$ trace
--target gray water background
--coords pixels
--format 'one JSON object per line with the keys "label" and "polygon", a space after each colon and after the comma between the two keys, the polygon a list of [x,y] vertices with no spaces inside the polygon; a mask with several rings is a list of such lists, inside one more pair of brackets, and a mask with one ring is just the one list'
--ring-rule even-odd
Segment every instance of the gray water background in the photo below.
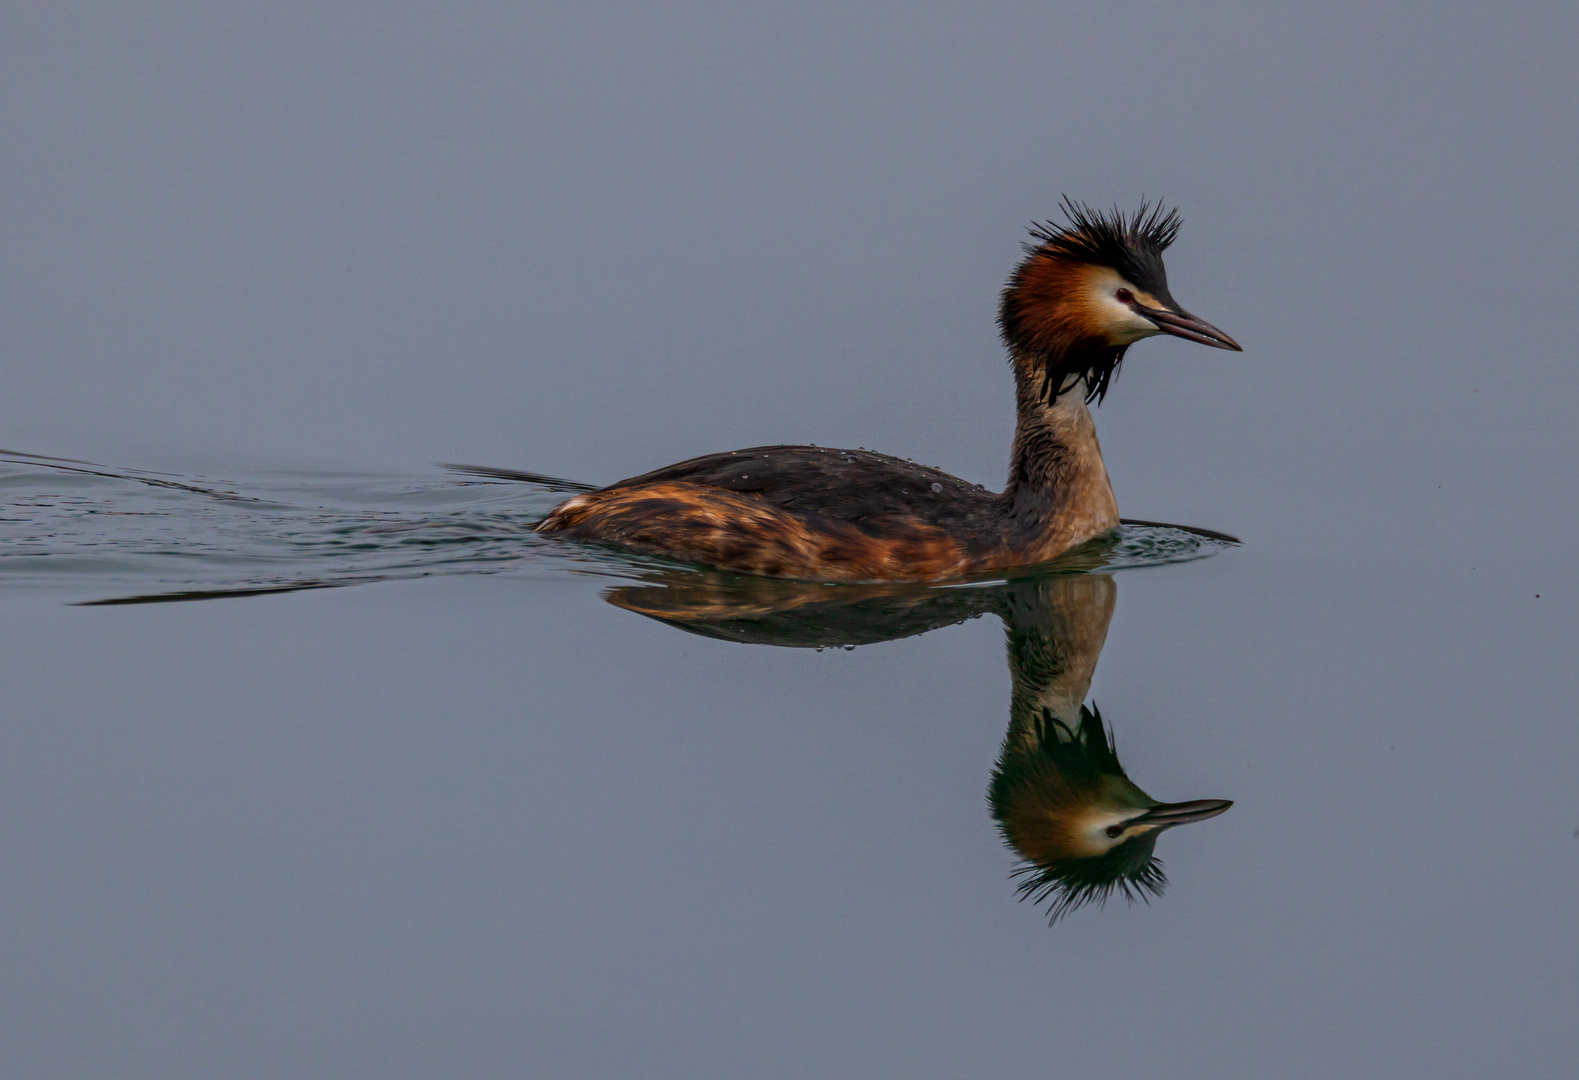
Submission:
{"label": "gray water background", "polygon": [[[706,642],[601,603],[602,576],[520,563],[505,526],[541,505],[524,495],[464,511],[504,518],[488,549],[516,569],[200,604],[70,607],[181,576],[132,561],[95,567],[62,540],[57,569],[7,563],[0,601],[0,1044],[16,1076],[973,1076],[1002,1071],[1266,1077],[1572,1075],[1579,1056],[1574,901],[1579,882],[1575,458],[1576,21],[1571,4],[1248,5],[396,5],[12,5],[0,18],[0,446],[132,468],[294,489],[365,484],[363,510],[413,516],[439,461],[478,461],[603,482],[698,453],[779,440],[881,448],[996,487],[1006,467],[1012,399],[990,318],[1028,220],[1052,215],[1060,192],[1101,204],[1165,195],[1187,219],[1168,261],[1174,295],[1246,345],[1241,357],[1164,339],[1136,346],[1097,420],[1124,513],[1227,530],[1246,546],[1197,563],[1126,572],[1093,691],[1132,776],[1161,799],[1234,798],[1229,814],[1163,838],[1171,889],[1148,907],[1084,909],[1053,929],[1019,903],[983,795],[1008,708],[1002,630],[990,617],[901,642],[820,653]],[[72,493],[140,511],[146,488],[6,472],[7,538],[57,525]],[[197,514],[174,539],[233,551]],[[102,514],[77,540],[121,535]]]}

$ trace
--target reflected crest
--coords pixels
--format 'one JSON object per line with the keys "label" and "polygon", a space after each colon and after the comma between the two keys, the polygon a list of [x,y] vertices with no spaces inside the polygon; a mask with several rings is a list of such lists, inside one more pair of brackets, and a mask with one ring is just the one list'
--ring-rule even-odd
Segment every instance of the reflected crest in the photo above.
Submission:
{"label": "reflected crest", "polygon": [[1005,841],[1024,861],[1013,871],[1020,896],[1045,907],[1050,923],[1088,903],[1102,904],[1116,892],[1131,903],[1161,894],[1168,882],[1154,849],[1162,831],[1221,814],[1233,804],[1218,798],[1167,804],[1152,798],[1126,775],[1099,711],[1085,701],[1115,607],[1118,587],[1110,575],[1083,573],[1045,575],[987,584],[936,588],[900,585],[833,586],[685,571],[652,574],[644,584],[614,588],[604,595],[611,603],[690,632],[722,640],[789,647],[847,647],[913,636],[993,612],[1004,621],[1012,689],[1008,729],[988,787],[988,805]]}

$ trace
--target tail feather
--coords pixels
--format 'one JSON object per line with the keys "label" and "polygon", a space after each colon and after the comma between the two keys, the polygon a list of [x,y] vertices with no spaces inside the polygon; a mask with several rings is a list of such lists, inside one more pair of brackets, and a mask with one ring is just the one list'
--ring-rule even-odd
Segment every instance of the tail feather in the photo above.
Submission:
{"label": "tail feather", "polygon": [[491,479],[528,483],[553,491],[569,493],[584,493],[600,490],[596,485],[529,472],[494,467],[452,463],[441,463],[442,467],[452,472]]}

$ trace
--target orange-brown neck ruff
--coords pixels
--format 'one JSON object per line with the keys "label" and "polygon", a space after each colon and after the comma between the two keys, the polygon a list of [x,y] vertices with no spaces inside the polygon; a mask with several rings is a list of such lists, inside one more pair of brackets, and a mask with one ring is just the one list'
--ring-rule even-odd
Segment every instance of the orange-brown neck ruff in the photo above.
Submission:
{"label": "orange-brown neck ruff", "polygon": [[1017,268],[1003,292],[998,313],[1001,336],[1009,348],[1018,389],[1032,388],[1036,396],[1049,403],[1062,394],[1075,392],[1074,384],[1082,381],[1081,398],[1102,400],[1128,346],[1112,341],[1104,327],[1104,317],[1094,299],[1116,277],[1110,268],[1074,262],[1044,250],[1033,253]]}

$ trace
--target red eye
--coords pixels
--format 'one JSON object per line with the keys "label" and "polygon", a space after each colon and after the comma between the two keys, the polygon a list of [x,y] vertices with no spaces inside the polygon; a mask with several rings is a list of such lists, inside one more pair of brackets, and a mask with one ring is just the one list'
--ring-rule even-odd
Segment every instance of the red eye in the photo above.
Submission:
{"label": "red eye", "polygon": [[1120,302],[1126,304],[1133,303],[1134,297],[1131,291],[1124,288],[1119,288],[1115,294],[1116,299]]}

